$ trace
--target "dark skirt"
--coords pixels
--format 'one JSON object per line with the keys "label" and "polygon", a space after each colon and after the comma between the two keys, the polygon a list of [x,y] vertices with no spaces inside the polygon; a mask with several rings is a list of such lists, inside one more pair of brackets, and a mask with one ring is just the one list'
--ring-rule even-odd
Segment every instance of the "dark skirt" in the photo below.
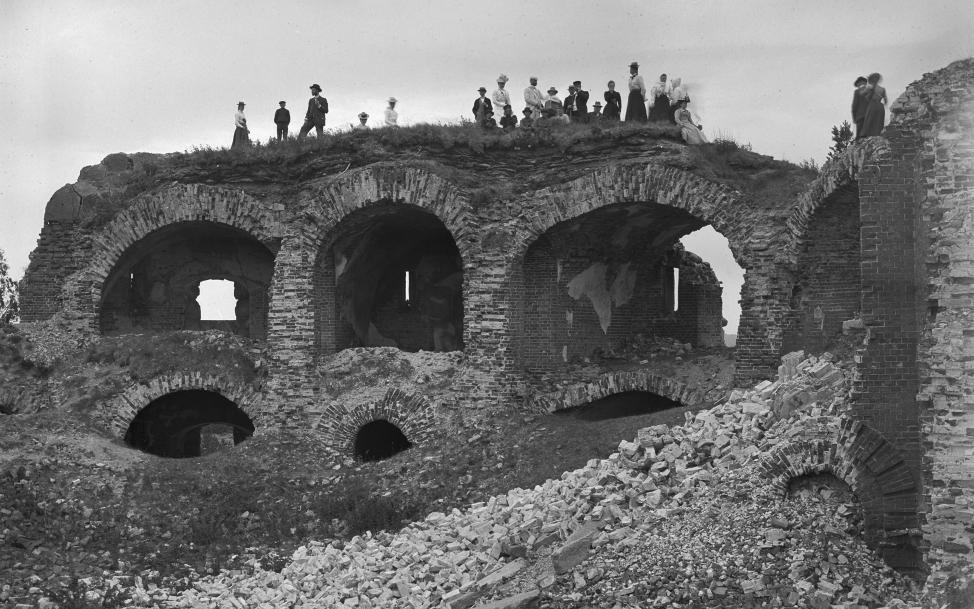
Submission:
{"label": "dark skirt", "polygon": [[868,137],[880,135],[883,130],[885,121],[885,105],[878,99],[870,99],[863,122],[862,129],[862,135],[858,137]]}
{"label": "dark skirt", "polygon": [[244,148],[249,147],[250,143],[248,130],[240,127],[236,127],[233,137],[231,148],[232,149]]}
{"label": "dark skirt", "polygon": [[641,92],[638,90],[630,91],[626,110],[625,121],[647,122],[647,118],[646,107],[643,100]]}
{"label": "dark skirt", "polygon": [[655,97],[654,104],[649,113],[649,121],[654,122],[673,122],[673,115],[671,111],[668,96],[664,94]]}

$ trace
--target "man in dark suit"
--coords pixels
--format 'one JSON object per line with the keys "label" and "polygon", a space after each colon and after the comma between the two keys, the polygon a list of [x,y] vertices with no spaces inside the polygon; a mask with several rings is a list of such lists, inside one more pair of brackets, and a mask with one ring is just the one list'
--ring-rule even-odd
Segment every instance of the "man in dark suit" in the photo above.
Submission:
{"label": "man in dark suit", "polygon": [[313,95],[309,101],[308,110],[306,114],[305,121],[299,133],[299,138],[305,137],[313,126],[319,138],[323,136],[323,129],[326,123],[326,115],[328,112],[328,104],[327,99],[321,96],[322,88],[317,84],[313,84],[310,88]]}
{"label": "man in dark suit", "polygon": [[474,115],[476,123],[480,126],[486,126],[488,117],[493,113],[492,103],[490,99],[486,97],[486,88],[480,87],[479,89],[480,97],[476,99],[473,105],[472,111]]}
{"label": "man in dark suit", "polygon": [[564,112],[567,117],[572,121],[576,121],[576,89],[572,84],[568,88],[568,94],[563,102]]}
{"label": "man in dark suit", "polygon": [[576,109],[576,113],[571,120],[577,120],[583,122],[587,122],[589,117],[587,104],[589,97],[589,93],[581,88],[581,81],[576,80],[573,84],[575,91],[575,97],[574,104]]}
{"label": "man in dark suit", "polygon": [[280,108],[275,112],[274,119],[277,130],[277,138],[279,141],[288,139],[288,129],[290,121],[290,112],[285,108],[286,104],[285,100],[279,102]]}

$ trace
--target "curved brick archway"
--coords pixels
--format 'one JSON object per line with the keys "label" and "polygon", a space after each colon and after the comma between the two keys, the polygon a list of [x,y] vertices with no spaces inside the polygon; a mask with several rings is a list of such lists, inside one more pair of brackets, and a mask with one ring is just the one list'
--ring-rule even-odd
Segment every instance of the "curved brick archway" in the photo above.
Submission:
{"label": "curved brick archway", "polygon": [[658,165],[630,164],[606,166],[588,175],[570,182],[530,193],[518,199],[524,210],[525,221],[514,249],[518,261],[522,260],[529,246],[540,236],[557,224],[573,220],[586,213],[611,205],[622,203],[653,203],[682,210],[714,228],[727,238],[736,261],[746,269],[750,260],[750,240],[755,219],[748,217],[745,201],[740,193],[720,184],[703,179],[685,170]]}
{"label": "curved brick archway", "polygon": [[377,164],[336,177],[311,194],[298,221],[287,227],[282,247],[276,258],[268,316],[269,342],[276,359],[291,366],[308,364],[316,355],[315,272],[321,252],[327,247],[341,221],[355,212],[381,204],[410,206],[429,213],[442,222],[453,238],[463,260],[467,260],[472,252],[476,238],[475,228],[469,218],[467,201],[451,183],[424,169],[383,164]]}
{"label": "curved brick archway", "polygon": [[222,377],[185,372],[158,377],[146,384],[135,384],[101,408],[104,425],[114,437],[123,438],[136,415],[153,401],[168,394],[188,390],[200,390],[218,393],[232,402],[250,418],[255,427],[259,430],[262,414],[261,405],[263,401],[261,393],[247,386]]}
{"label": "curved brick archway", "polygon": [[567,386],[555,395],[534,396],[530,401],[530,406],[534,409],[545,412],[553,412],[579,406],[620,393],[637,391],[653,393],[687,406],[692,406],[704,402],[704,396],[699,392],[682,383],[675,381],[670,378],[652,374],[645,371],[633,371],[615,372],[603,374],[595,381]]}
{"label": "curved brick archway", "polygon": [[881,552],[891,566],[902,569],[915,569],[918,557],[918,519],[912,504],[912,496],[917,489],[914,475],[901,453],[876,430],[850,418],[839,419],[824,417],[816,421],[812,419],[807,426],[809,430],[817,429],[825,433],[809,432],[808,437],[795,439],[771,451],[758,466],[759,473],[770,480],[772,487],[784,497],[791,479],[810,474],[830,473],[846,483],[859,495],[866,515],[866,540]]}
{"label": "curved brick archway", "polygon": [[398,427],[412,445],[420,445],[430,440],[435,436],[437,427],[433,404],[421,395],[411,395],[399,389],[390,389],[380,400],[365,404],[340,408],[329,408],[320,418],[317,427],[342,457],[350,457],[355,454],[355,443],[358,432],[363,426],[375,421],[384,420]]}
{"label": "curved brick archway", "polygon": [[194,184],[189,185],[177,184],[155,193],[141,197],[136,203],[119,213],[92,241],[91,263],[80,273],[68,279],[64,291],[65,301],[71,309],[94,314],[96,318],[106,280],[129,248],[155,231],[183,222],[208,222],[227,226],[241,231],[254,238],[271,251],[275,250],[280,237],[278,213],[265,207],[256,199],[240,191]]}

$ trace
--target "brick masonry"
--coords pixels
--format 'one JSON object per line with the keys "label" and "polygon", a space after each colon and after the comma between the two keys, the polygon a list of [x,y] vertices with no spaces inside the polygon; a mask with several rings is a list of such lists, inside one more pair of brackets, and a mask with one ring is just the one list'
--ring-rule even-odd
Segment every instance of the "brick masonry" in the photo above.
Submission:
{"label": "brick masonry", "polygon": [[[972,557],[970,527],[974,501],[974,393],[970,370],[973,268],[971,104],[974,62],[968,60],[924,76],[891,107],[893,118],[884,135],[857,144],[823,170],[797,198],[758,202],[724,180],[712,179],[672,143],[618,155],[599,153],[583,159],[537,152],[549,165],[537,181],[511,177],[483,162],[444,168],[438,158],[373,162],[339,173],[308,173],[293,185],[213,178],[189,171],[125,200],[102,225],[92,201],[115,200],[146,155],[114,155],[83,171],[79,182],[56,192],[22,286],[25,321],[37,321],[62,311],[85,315],[95,332],[108,277],[140,242],[180,223],[214,224],[236,230],[276,254],[267,292],[266,350],[269,372],[262,393],[244,396],[263,425],[316,427],[336,446],[347,445],[357,424],[380,415],[424,438],[445,402],[469,410],[556,407],[630,382],[609,376],[532,406],[528,388],[537,383],[532,368],[553,368],[565,363],[559,345],[583,358],[615,333],[692,331],[677,338],[698,344],[715,340],[720,308],[708,271],[672,245],[684,234],[708,223],[728,239],[734,258],[746,271],[735,363],[739,386],[772,376],[786,342],[820,349],[848,317],[861,315],[867,338],[859,352],[853,417],[903,456],[895,477],[912,476],[894,503],[871,504],[871,516],[923,531],[923,549],[936,574]],[[328,382],[321,368],[349,337],[337,318],[331,246],[361,214],[380,214],[405,206],[433,215],[452,236],[462,260],[463,352],[443,355],[455,359],[446,389],[434,395],[390,385],[381,396],[368,392],[326,417],[320,411]],[[616,235],[598,223],[620,209],[655,259],[640,259],[632,247],[607,247]],[[629,288],[634,296],[665,312],[676,288],[690,324],[627,310]],[[165,380],[106,407],[120,409],[116,429],[158,391],[190,382]],[[584,327],[576,343],[560,339],[575,320]],[[668,285],[666,266],[681,268],[680,286]],[[647,376],[638,382],[682,396],[683,389],[651,384]],[[194,381],[216,389],[221,380]],[[561,303],[538,313],[545,300]],[[652,229],[636,230],[651,217]]]}

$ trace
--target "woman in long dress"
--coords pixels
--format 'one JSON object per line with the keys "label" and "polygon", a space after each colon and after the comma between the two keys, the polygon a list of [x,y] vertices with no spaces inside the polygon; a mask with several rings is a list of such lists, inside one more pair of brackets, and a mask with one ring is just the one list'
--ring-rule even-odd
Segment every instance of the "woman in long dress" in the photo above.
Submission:
{"label": "woman in long dress", "polygon": [[866,111],[863,123],[863,137],[877,136],[881,134],[885,123],[885,105],[887,102],[887,97],[885,88],[881,86],[882,76],[878,73],[873,73],[868,77],[867,81],[866,89],[863,95],[867,103]]}
{"label": "woman in long dress", "polygon": [[701,130],[699,125],[693,123],[690,111],[687,107],[687,100],[681,100],[677,102],[677,108],[674,113],[674,119],[677,125],[681,127],[681,134],[685,142],[690,145],[707,144],[707,140]]}
{"label": "woman in long dress", "polygon": [[669,106],[670,108],[669,117],[671,121],[675,121],[674,117],[679,104],[682,101],[690,102],[690,100],[686,90],[682,85],[682,79],[679,76],[671,81],[671,87],[669,93]]}
{"label": "woman in long dress", "polygon": [[661,74],[659,79],[650,90],[650,109],[648,115],[649,122],[671,122],[672,118],[672,113],[670,109],[669,93],[670,93],[669,85],[666,74]]}
{"label": "woman in long dress", "polygon": [[625,121],[647,122],[646,105],[646,89],[644,80],[642,76],[638,74],[639,63],[634,62],[630,65],[629,94],[626,111]]}
{"label": "woman in long dress", "polygon": [[238,149],[250,147],[249,131],[244,113],[245,102],[238,102],[238,108],[235,114],[235,129],[231,145],[231,149]]}
{"label": "woman in long dress", "polygon": [[602,115],[605,120],[619,121],[621,117],[622,100],[620,93],[615,90],[615,82],[610,80],[607,84],[608,88],[604,93],[604,97],[606,104]]}

